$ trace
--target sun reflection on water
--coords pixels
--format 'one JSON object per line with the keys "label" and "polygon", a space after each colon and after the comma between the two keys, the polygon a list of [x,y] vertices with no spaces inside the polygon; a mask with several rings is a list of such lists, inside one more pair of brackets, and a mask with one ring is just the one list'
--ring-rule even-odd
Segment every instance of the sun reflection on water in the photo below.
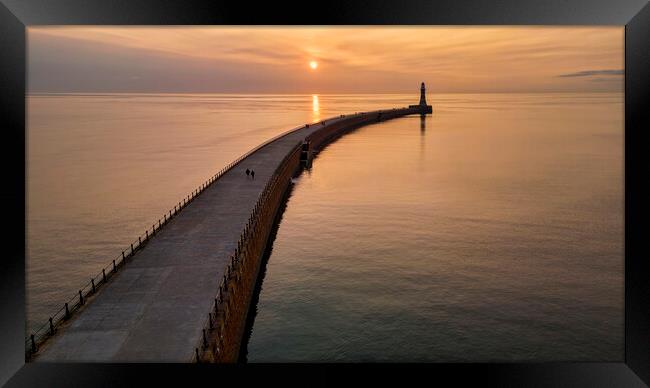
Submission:
{"label": "sun reflection on water", "polygon": [[318,95],[312,95],[312,113],[313,113],[312,117],[314,122],[320,120],[320,111],[319,100]]}

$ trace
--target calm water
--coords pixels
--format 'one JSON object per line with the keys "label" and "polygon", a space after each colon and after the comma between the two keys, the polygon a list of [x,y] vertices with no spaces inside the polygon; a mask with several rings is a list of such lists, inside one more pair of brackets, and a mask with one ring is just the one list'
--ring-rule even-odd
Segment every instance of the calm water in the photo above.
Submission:
{"label": "calm water", "polygon": [[[324,149],[311,168],[297,179],[269,258],[248,350],[248,361],[365,361],[622,360],[623,351],[623,94],[459,94],[428,96],[435,113],[423,122],[415,116],[361,128]],[[244,152],[272,136],[300,124],[343,113],[405,105],[417,101],[417,95],[289,96],[197,95],[67,95],[28,97],[28,258],[27,262],[28,326],[42,322],[146,228],[207,177]]]}

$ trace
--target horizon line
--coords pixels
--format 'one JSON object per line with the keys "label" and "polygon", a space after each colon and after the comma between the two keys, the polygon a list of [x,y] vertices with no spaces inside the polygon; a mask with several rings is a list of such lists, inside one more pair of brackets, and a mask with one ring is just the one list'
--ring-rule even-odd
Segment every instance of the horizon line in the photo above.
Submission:
{"label": "horizon line", "polygon": [[[253,93],[249,92],[172,92],[168,91],[154,92],[139,91],[123,92],[83,91],[61,92],[44,92],[38,91],[36,92],[27,92],[25,96],[52,95],[159,95],[163,94],[178,95],[213,95],[217,94],[222,95],[316,95],[366,95],[370,94],[379,95],[396,95],[419,94],[410,92],[327,92],[323,93],[317,92],[257,92]],[[433,93],[427,93],[427,95],[460,94],[560,94],[579,93],[583,94],[588,93],[598,94],[607,93],[625,93],[624,87],[621,91],[610,90],[580,91],[579,90],[571,91],[483,91],[449,91]]]}

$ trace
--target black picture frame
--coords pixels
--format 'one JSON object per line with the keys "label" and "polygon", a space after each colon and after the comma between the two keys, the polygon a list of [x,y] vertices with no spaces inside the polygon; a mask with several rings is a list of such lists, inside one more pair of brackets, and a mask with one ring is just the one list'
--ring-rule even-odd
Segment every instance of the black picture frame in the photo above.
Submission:
{"label": "black picture frame", "polygon": [[[290,380],[294,376],[303,376],[305,384],[315,384],[341,378],[343,373],[354,372],[366,379],[403,384],[410,378],[417,378],[427,384],[446,382],[486,386],[642,387],[650,385],[650,275],[644,225],[649,216],[648,163],[647,139],[650,89],[650,5],[644,0],[590,1],[586,0],[416,1],[377,1],[313,2],[282,5],[276,2],[227,2],[211,0],[0,0],[0,119],[2,131],[2,149],[3,187],[0,191],[4,225],[2,236],[3,256],[0,260],[0,384],[11,386],[125,386],[161,383],[179,385],[266,382],[275,379]],[[26,162],[25,145],[26,27],[33,25],[131,25],[231,24],[240,25],[347,25],[357,24],[380,25],[625,25],[625,360],[615,363],[411,364],[266,365],[116,364],[24,363],[25,304],[25,198]]]}

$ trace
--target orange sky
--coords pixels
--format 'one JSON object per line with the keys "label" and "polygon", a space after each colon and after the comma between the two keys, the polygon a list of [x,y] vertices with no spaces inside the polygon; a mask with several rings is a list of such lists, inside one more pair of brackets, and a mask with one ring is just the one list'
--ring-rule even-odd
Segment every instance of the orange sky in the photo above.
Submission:
{"label": "orange sky", "polygon": [[[423,80],[431,92],[623,91],[624,45],[624,27],[281,27],[180,27],[28,27],[28,78],[30,92],[178,92],[279,93],[319,93],[410,92]],[[315,60],[319,66],[314,70],[308,65]]]}

